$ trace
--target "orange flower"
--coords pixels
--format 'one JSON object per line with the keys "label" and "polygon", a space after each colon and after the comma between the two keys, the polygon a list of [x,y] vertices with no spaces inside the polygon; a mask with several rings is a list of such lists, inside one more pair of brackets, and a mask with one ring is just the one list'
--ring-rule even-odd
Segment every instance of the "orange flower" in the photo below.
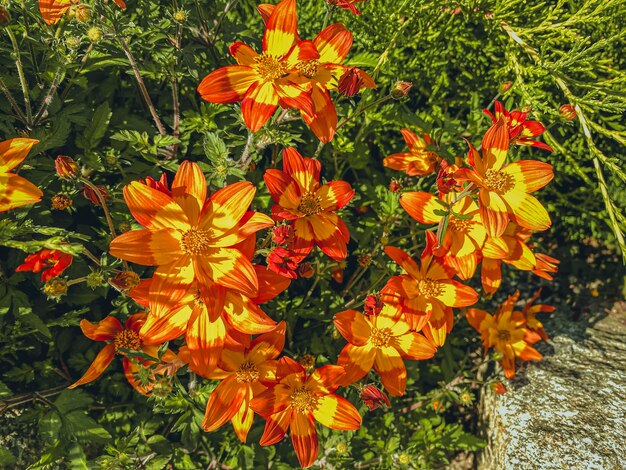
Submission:
{"label": "orange flower", "polygon": [[544,304],[538,304],[534,305],[534,303],[539,297],[541,293],[541,288],[536,293],[523,307],[522,312],[526,321],[526,325],[528,329],[526,337],[526,341],[532,344],[541,340],[546,341],[548,340],[548,336],[542,324],[536,317],[538,313],[543,312],[548,313],[556,311],[556,307]]}
{"label": "orange flower", "polygon": [[133,182],[124,188],[124,197],[131,213],[146,230],[134,230],[121,234],[111,242],[110,253],[115,256],[141,265],[157,266],[150,293],[156,302],[175,306],[195,282],[212,319],[218,316],[223,312],[228,289],[250,297],[256,297],[258,288],[258,280],[250,259],[236,246],[258,230],[274,225],[271,219],[263,214],[247,210],[256,191],[250,182],[234,183],[219,190],[207,200],[206,178],[196,163],[185,161],[180,167],[172,183],[171,196],[144,184]]}
{"label": "orange flower", "polygon": [[73,256],[62,252],[58,250],[43,249],[35,253],[29,254],[25,259],[24,263],[17,267],[15,271],[18,272],[28,271],[35,272],[42,272],[41,276],[42,282],[47,282],[63,273],[71,264],[73,260]]}
{"label": "orange flower", "polygon": [[335,430],[358,430],[361,424],[361,417],[355,407],[347,400],[333,393],[338,388],[341,377],[345,374],[343,367],[332,365],[327,365],[319,368],[309,375],[301,364],[284,356],[278,363],[276,374],[276,383],[251,401],[250,407],[267,420],[264,432],[259,443],[264,446],[275,444],[281,440],[289,429],[296,454],[302,467],[311,467],[318,456],[318,440],[315,421]]}
{"label": "orange flower", "polygon": [[342,379],[342,385],[347,386],[365,377],[372,368],[380,375],[385,389],[393,396],[402,396],[405,390],[407,374],[403,359],[420,360],[432,358],[436,352],[436,348],[434,344],[418,333],[410,331],[409,324],[401,318],[402,312],[396,307],[385,305],[379,315],[368,316],[354,310],[348,310],[336,314],[334,318],[334,324],[337,329],[348,342],[341,352],[338,359],[337,364],[344,367],[346,374]]}
{"label": "orange flower", "polygon": [[526,160],[505,164],[510,141],[508,127],[503,117],[486,132],[482,142],[482,159],[471,143],[468,158],[471,169],[463,168],[456,172],[456,179],[472,181],[479,189],[479,202],[480,212],[488,234],[496,238],[503,234],[510,220],[530,230],[545,230],[551,226],[551,220],[546,210],[536,198],[530,194],[545,186],[553,179],[552,165],[534,160]]}
{"label": "orange flower", "polygon": [[545,128],[540,122],[536,121],[527,120],[527,112],[516,110],[510,112],[505,109],[501,102],[495,100],[495,115],[486,109],[482,111],[492,119],[494,125],[503,117],[507,125],[509,133],[509,139],[512,144],[531,146],[544,149],[553,152],[552,148],[546,144],[532,139],[538,136],[545,132]]}
{"label": "orange flower", "polygon": [[427,133],[421,138],[409,130],[404,128],[401,131],[410,152],[399,153],[390,155],[383,160],[383,166],[404,172],[410,176],[421,176],[429,174],[435,171],[436,165],[441,161],[441,157],[435,152],[428,149],[432,142],[430,137]]}
{"label": "orange flower", "polygon": [[488,237],[482,249],[482,263],[481,278],[483,290],[486,294],[492,294],[496,292],[502,283],[501,266],[502,262],[509,264],[520,270],[532,272],[540,277],[549,280],[553,279],[550,273],[557,272],[559,261],[545,254],[535,254],[527,242],[531,235],[531,231],[510,222],[500,238]]}
{"label": "orange flower", "polygon": [[[96,324],[92,323],[85,319],[81,320],[80,325],[84,335],[93,341],[108,342],[99,353],[83,376],[68,388],[72,388],[92,382],[102,374],[112,361],[116,353],[123,355],[123,367],[126,378],[136,391],[145,395],[149,394],[153,385],[153,381],[146,385],[139,383],[135,376],[140,367],[149,367],[155,364],[151,361],[141,361],[141,366],[127,357],[123,349],[144,353],[152,357],[157,357],[160,345],[145,345],[140,338],[139,331],[146,317],[146,313],[139,313],[130,316],[123,327],[117,318],[108,316]],[[162,358],[163,363],[177,364],[177,356],[168,348]],[[154,372],[158,372],[161,367],[157,366]],[[171,371],[171,367],[165,368]]]}
{"label": "orange flower", "polygon": [[206,412],[202,425],[205,431],[209,432],[217,429],[230,420],[239,439],[245,443],[249,429],[252,425],[254,413],[250,408],[250,401],[268,388],[262,384],[275,380],[277,362],[275,360],[281,352],[284,346],[286,326],[285,322],[280,322],[273,331],[259,336],[246,346],[231,340],[225,345],[218,367],[208,378],[222,380],[211,394],[207,403]]}
{"label": "orange flower", "polygon": [[289,75],[298,61],[316,58],[309,49],[298,47],[296,4],[295,0],[282,0],[271,12],[267,20],[262,45],[262,53],[258,54],[252,48],[241,42],[236,42],[230,46],[230,52],[239,64],[223,67],[207,75],[198,86],[198,91],[204,100],[215,103],[232,103],[242,101],[241,105],[244,122],[251,131],[256,132],[264,125],[274,112],[279,104],[287,108],[297,108],[313,115],[313,104],[310,95],[304,86],[294,82]]}
{"label": "orange flower", "polygon": [[[443,195],[439,198],[431,194],[423,192],[405,192],[400,198],[400,203],[410,216],[422,224],[439,224],[443,217],[441,213],[447,205],[452,204],[441,246],[435,250],[435,254],[442,257],[445,263],[450,265],[462,280],[470,279],[474,275],[478,261],[478,255],[486,239],[486,232],[481,219],[477,205],[471,197],[465,197],[453,203],[457,197],[457,193],[451,192]],[[433,232],[427,232],[433,236]]]}
{"label": "orange flower", "polygon": [[473,304],[478,300],[478,295],[475,290],[452,279],[454,275],[454,271],[433,255],[434,239],[429,237],[426,248],[421,256],[421,266],[406,253],[397,247],[386,246],[385,251],[391,258],[405,270],[406,274],[394,276],[389,280],[381,292],[383,296],[383,302],[401,307],[408,323],[413,331],[419,331],[430,321],[434,328],[438,329],[445,326],[447,330],[451,329],[453,321],[452,307],[465,307]]}
{"label": "orange flower", "polygon": [[26,138],[16,138],[0,142],[0,212],[4,212],[25,205],[32,204],[41,200],[43,193],[34,185],[22,177],[9,172],[19,165],[26,157],[33,146],[39,142],[38,140]]}
{"label": "orange flower", "polygon": [[283,171],[269,168],[264,175],[264,180],[273,199],[276,203],[271,210],[276,221],[290,221],[294,229],[294,242],[290,249],[303,258],[309,254],[315,243],[326,254],[334,260],[341,261],[347,257],[347,243],[350,239],[348,230],[344,222],[334,213],[345,205],[354,197],[354,190],[346,181],[332,181],[320,186],[321,163],[316,159],[304,158],[294,149],[286,148],[283,152]]}
{"label": "orange flower", "polygon": [[45,23],[51,25],[58,23],[64,14],[70,9],[72,5],[78,3],[79,0],[38,0],[39,9]]}
{"label": "orange flower", "polygon": [[515,374],[515,359],[519,358],[523,360],[541,360],[542,356],[538,351],[528,344],[525,338],[527,333],[524,316],[521,312],[512,312],[519,295],[518,291],[507,299],[499,308],[494,316],[482,310],[473,308],[468,310],[467,318],[471,326],[481,334],[485,352],[492,347],[503,356],[501,362],[506,378],[511,379]]}

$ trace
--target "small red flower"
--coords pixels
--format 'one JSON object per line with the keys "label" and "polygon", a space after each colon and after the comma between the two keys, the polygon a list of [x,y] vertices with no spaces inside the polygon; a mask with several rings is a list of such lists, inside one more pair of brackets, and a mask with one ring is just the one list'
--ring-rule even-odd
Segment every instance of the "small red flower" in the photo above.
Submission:
{"label": "small red flower", "polygon": [[396,180],[393,180],[390,184],[389,188],[390,192],[395,193],[399,192],[402,188],[402,186],[400,182]]}
{"label": "small red flower", "polygon": [[458,166],[453,164],[449,164],[446,160],[442,160],[440,165],[440,169],[437,176],[436,181],[437,186],[440,194],[447,194],[451,192],[460,192],[462,189],[461,185],[454,177],[455,172],[458,170]]}
{"label": "small red flower", "polygon": [[560,114],[564,119],[571,120],[575,119],[577,115],[577,113],[575,109],[572,105],[568,104],[564,104],[559,107]]}
{"label": "small red flower", "polygon": [[364,312],[368,315],[378,315],[382,309],[384,305],[382,301],[382,298],[380,294],[370,294],[365,298]]}
{"label": "small red flower", "polygon": [[16,272],[30,271],[33,272],[42,272],[41,276],[42,282],[47,282],[63,273],[71,264],[73,259],[72,255],[64,253],[58,250],[43,249],[38,252],[29,255],[25,258],[25,262],[16,268]]}
{"label": "small red flower", "polygon": [[315,274],[316,273],[315,269],[310,262],[305,262],[300,265],[298,269],[298,275],[303,278],[307,279],[312,278]]}
{"label": "small red flower", "polygon": [[332,279],[338,284],[342,284],[344,280],[344,268],[340,266],[337,266],[332,270],[331,275]]}
{"label": "small red flower", "polygon": [[270,252],[267,258],[268,268],[273,271],[286,277],[293,279],[297,278],[296,270],[298,269],[298,256],[293,252],[284,248],[279,246]]}
{"label": "small red flower", "polygon": [[528,111],[524,110],[515,110],[509,111],[505,109],[501,102],[495,100],[495,114],[486,109],[482,111],[489,116],[495,125],[503,117],[508,129],[510,143],[513,144],[531,146],[544,149],[553,152],[552,148],[544,143],[533,139],[546,131],[545,127],[538,121],[527,120]]}
{"label": "small red flower", "polygon": [[345,71],[339,80],[338,85],[338,91],[347,97],[353,96],[359,92],[365,83],[364,72],[356,67],[351,67]]}
{"label": "small red flower", "polygon": [[291,225],[278,225],[273,228],[272,237],[272,241],[278,245],[289,244],[293,242],[293,229]]}
{"label": "small red flower", "polygon": [[387,407],[391,406],[389,399],[386,394],[373,385],[369,384],[362,388],[360,394],[360,398],[363,402],[369,409],[370,412],[384,405]]}

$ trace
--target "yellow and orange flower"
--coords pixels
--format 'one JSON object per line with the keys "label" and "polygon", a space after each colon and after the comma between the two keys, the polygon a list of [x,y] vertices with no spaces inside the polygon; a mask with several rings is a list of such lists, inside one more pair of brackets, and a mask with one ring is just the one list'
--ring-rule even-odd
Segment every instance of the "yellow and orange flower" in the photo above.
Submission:
{"label": "yellow and orange flower", "polygon": [[515,374],[515,359],[530,360],[541,360],[543,356],[526,341],[527,330],[525,326],[526,321],[522,313],[513,311],[519,292],[509,296],[493,316],[483,310],[473,308],[468,310],[467,318],[471,326],[481,334],[485,352],[492,347],[503,356],[501,362],[506,378],[511,379]]}
{"label": "yellow and orange flower", "polygon": [[344,367],[346,373],[341,382],[344,387],[365,377],[372,368],[380,375],[385,389],[393,396],[403,396],[406,386],[407,373],[403,359],[420,360],[432,358],[436,352],[436,346],[421,334],[411,331],[408,323],[401,318],[402,314],[400,308],[389,305],[385,305],[379,315],[368,316],[354,310],[347,310],[336,314],[334,318],[334,324],[337,329],[348,342],[341,352],[336,364]]}
{"label": "yellow and orange flower", "polygon": [[423,139],[404,127],[401,131],[409,151],[407,152],[394,154],[387,156],[383,161],[383,166],[400,171],[404,171],[408,176],[423,176],[431,173],[435,171],[437,164],[441,161],[441,157],[435,152],[428,149],[432,142],[430,136],[424,133]]}
{"label": "yellow and orange flower", "polygon": [[345,373],[343,367],[332,365],[327,365],[319,368],[309,375],[300,363],[284,356],[279,360],[276,372],[276,383],[253,399],[250,404],[253,410],[266,419],[266,427],[259,443],[264,446],[275,444],[281,440],[289,429],[296,454],[302,467],[311,467],[318,456],[318,439],[315,421],[335,430],[358,430],[362,420],[356,408],[347,400],[334,393]]}
{"label": "yellow and orange flower", "polygon": [[[128,381],[137,392],[146,395],[150,394],[153,385],[153,381],[147,384],[142,384],[137,380],[136,375],[140,367],[151,367],[155,362],[145,360],[138,364],[139,359],[130,360],[122,349],[138,352],[142,352],[151,357],[156,358],[161,345],[145,345],[139,335],[139,331],[146,318],[146,313],[139,313],[130,316],[123,327],[116,317],[108,316],[96,324],[92,323],[85,319],[81,320],[80,325],[83,334],[91,340],[107,343],[98,354],[84,375],[77,381],[68,387],[70,389],[96,380],[105,370],[113,360],[115,355],[119,354],[123,356],[123,370]],[[168,348],[161,358],[163,364],[170,364],[163,367],[157,366],[153,371],[153,380],[156,373],[174,370],[182,365],[178,360],[176,355]]]}
{"label": "yellow and orange flower", "polygon": [[526,341],[532,344],[539,341],[539,340],[548,341],[548,336],[543,326],[542,322],[537,319],[537,313],[550,313],[555,311],[557,307],[545,304],[533,304],[539,297],[541,293],[541,288],[536,293],[523,307],[522,312],[526,321],[527,330]]}
{"label": "yellow and orange flower", "polygon": [[509,264],[520,270],[529,271],[547,280],[553,280],[551,273],[557,272],[559,261],[545,254],[534,254],[528,243],[531,234],[530,230],[525,229],[514,223],[509,223],[501,237],[496,238],[488,236],[482,249],[481,276],[483,291],[489,295],[495,293],[501,285],[502,281],[501,268],[502,262]]}
{"label": "yellow and orange flower", "polygon": [[482,158],[474,147],[470,144],[468,159],[471,169],[463,168],[456,172],[455,177],[460,180],[466,180],[476,185],[480,191],[478,198],[481,216],[488,234],[495,238],[503,234],[510,220],[530,230],[545,230],[551,226],[551,220],[546,210],[536,198],[530,194],[545,186],[553,179],[552,165],[534,160],[526,160],[505,164],[510,142],[508,125],[502,116],[486,133],[482,142]]}
{"label": "yellow and orange flower", "polygon": [[470,279],[475,273],[479,258],[480,251],[484,244],[487,236],[480,215],[478,207],[471,197],[465,197],[453,203],[456,199],[458,194],[454,192],[443,194],[440,199],[431,194],[423,192],[404,192],[400,198],[400,203],[410,216],[422,224],[439,224],[444,216],[440,214],[445,208],[444,204],[452,204],[441,246],[436,248],[434,253],[439,256],[456,271],[459,278],[465,280]]}
{"label": "yellow and orange flower", "polygon": [[0,212],[4,212],[19,207],[40,201],[43,195],[40,189],[22,177],[9,172],[19,165],[26,157],[33,146],[38,143],[38,140],[27,138],[15,138],[0,142]]}
{"label": "yellow and orange flower", "polygon": [[495,113],[493,114],[486,109],[482,111],[489,116],[495,125],[501,117],[506,121],[509,131],[509,139],[512,144],[531,146],[544,149],[553,152],[552,148],[546,144],[532,139],[545,132],[545,128],[540,122],[536,121],[527,120],[527,112],[517,110],[509,111],[505,109],[501,102],[495,100]]}
{"label": "yellow and orange flower", "polygon": [[421,256],[421,263],[419,264],[401,249],[390,246],[385,247],[385,253],[404,269],[405,273],[391,278],[381,292],[383,301],[388,304],[400,306],[407,321],[413,331],[420,331],[429,321],[434,329],[445,328],[446,333],[452,328],[453,322],[452,307],[466,307],[475,303],[479,297],[475,290],[453,279],[455,272],[432,253],[435,243],[434,238],[428,237],[427,246]]}
{"label": "yellow and orange flower", "polygon": [[303,60],[316,59],[310,48],[299,48],[298,43],[296,5],[295,0],[282,0],[271,12],[268,17],[262,43],[262,53],[259,54],[246,44],[238,41],[230,46],[231,55],[236,59],[237,64],[223,67],[207,75],[198,86],[198,91],[204,100],[215,103],[233,103],[241,101],[241,105],[244,122],[251,131],[256,132],[265,124],[279,105],[286,108],[297,108],[314,115],[312,100],[305,84],[295,83],[290,74],[297,63]]}
{"label": "yellow and orange flower", "polygon": [[[247,334],[258,334],[268,332],[275,328],[275,322],[265,314],[258,304],[265,303],[279,294],[289,286],[291,281],[261,266],[254,266],[259,285],[259,295],[252,299],[232,290],[226,290],[224,294],[223,307],[219,312],[206,304],[195,282],[175,307],[171,306],[168,298],[163,301],[159,296],[151,295],[153,279],[145,280],[130,292],[131,297],[141,305],[149,309],[149,315],[140,331],[140,335],[145,344],[157,344],[172,340],[184,335],[189,353],[189,366],[192,371],[204,377],[209,377],[217,365],[229,331]],[[253,259],[255,244],[255,237],[251,237],[236,247],[249,259]]]}
{"label": "yellow and orange flower", "polygon": [[290,221],[294,230],[294,240],[291,250],[303,258],[309,254],[315,243],[326,254],[337,262],[347,257],[347,242],[351,239],[347,227],[335,212],[345,206],[353,197],[355,193],[350,184],[344,181],[332,181],[320,186],[321,163],[316,159],[304,158],[293,148],[286,148],[283,152],[283,170],[269,169],[264,173],[264,180],[273,199],[276,203],[271,210],[276,221]]}
{"label": "yellow and orange flower", "polygon": [[280,322],[273,331],[259,336],[249,344],[245,345],[233,341],[227,342],[220,359],[218,367],[208,378],[222,380],[211,394],[207,403],[206,411],[202,426],[208,432],[216,430],[230,420],[239,439],[245,442],[255,414],[250,407],[250,401],[268,388],[263,383],[273,382],[276,376],[277,358],[284,347],[286,326],[285,322]]}
{"label": "yellow and orange flower", "polygon": [[250,260],[237,246],[257,231],[274,225],[270,217],[248,210],[257,189],[249,182],[234,183],[219,190],[207,200],[207,187],[205,177],[197,163],[185,161],[178,170],[172,184],[170,195],[140,182],[133,182],[124,188],[124,197],[131,213],[144,230],[134,230],[121,234],[111,242],[110,253],[119,258],[145,266],[157,266],[149,295],[157,303],[175,306],[195,283],[212,318],[219,316],[224,308],[227,290],[235,291],[247,297],[256,297],[258,288],[258,279]]}

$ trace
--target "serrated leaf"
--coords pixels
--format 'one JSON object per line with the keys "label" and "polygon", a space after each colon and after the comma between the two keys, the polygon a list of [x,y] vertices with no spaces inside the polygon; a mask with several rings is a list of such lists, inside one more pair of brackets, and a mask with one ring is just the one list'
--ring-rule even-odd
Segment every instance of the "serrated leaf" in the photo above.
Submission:
{"label": "serrated leaf", "polygon": [[105,101],[96,108],[89,125],[82,134],[77,137],[76,141],[76,145],[88,152],[94,149],[99,144],[105,133],[108,127],[112,114],[109,103]]}

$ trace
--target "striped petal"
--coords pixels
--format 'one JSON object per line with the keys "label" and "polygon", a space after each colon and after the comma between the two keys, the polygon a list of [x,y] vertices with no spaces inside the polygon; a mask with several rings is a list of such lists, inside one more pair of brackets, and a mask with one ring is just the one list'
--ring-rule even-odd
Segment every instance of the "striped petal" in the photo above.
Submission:
{"label": "striped petal", "polygon": [[437,224],[441,220],[442,216],[435,213],[435,209],[441,211],[445,209],[444,205],[437,202],[439,199],[435,196],[431,194],[423,192],[404,192],[400,198],[400,203],[402,206],[410,216],[419,222],[425,224]]}
{"label": "striped petal", "polygon": [[0,212],[4,212],[12,209],[40,201],[43,195],[42,191],[32,183],[20,176],[8,173],[10,174],[0,174]]}
{"label": "striped petal", "polygon": [[248,211],[248,209],[256,193],[256,189],[252,183],[245,181],[230,184],[219,190],[212,195],[203,210],[200,219],[200,228],[204,230],[209,230],[216,234],[216,238],[235,228]]}
{"label": "striped petal", "polygon": [[514,180],[516,189],[528,193],[534,192],[548,184],[554,177],[553,168],[550,164],[534,160],[524,160],[512,163],[504,167],[502,172],[511,176]]}
{"label": "striped petal", "polygon": [[386,390],[393,396],[399,396],[403,395],[406,387],[406,379],[407,375],[404,363],[398,351],[390,346],[377,349],[374,367],[381,377],[382,382]]}
{"label": "striped petal", "polygon": [[295,220],[293,223],[294,233],[294,242],[291,248],[294,253],[303,258],[307,256],[311,251],[314,245],[315,238],[313,230],[309,221],[305,218]]}
{"label": "striped petal", "polygon": [[263,51],[276,57],[281,57],[287,54],[290,50],[298,41],[297,28],[296,0],[284,0],[277,4],[266,22],[266,27],[262,43]]}
{"label": "striped petal", "polygon": [[214,431],[232,419],[239,410],[246,396],[248,388],[240,384],[236,381],[235,377],[231,375],[222,381],[211,394],[208,400],[205,414],[202,426],[205,432]]}
{"label": "striped petal", "polygon": [[251,344],[251,348],[247,359],[255,363],[277,358],[279,356],[283,349],[285,341],[286,323],[282,320],[273,330],[257,337]]}
{"label": "striped petal", "polygon": [[157,230],[167,228],[175,228],[183,231],[191,228],[189,221],[182,208],[168,195],[156,189],[135,181],[133,181],[123,189],[124,198],[131,213],[138,223],[151,230]]}
{"label": "striped petal", "polygon": [[84,335],[88,338],[94,341],[105,341],[114,339],[117,334],[124,329],[118,319],[112,316],[108,316],[96,324],[92,323],[85,319],[81,320],[80,327]]}
{"label": "striped petal", "polygon": [[318,455],[318,438],[314,420],[311,415],[294,412],[291,422],[290,429],[293,446],[301,466],[307,468],[313,465]]}
{"label": "striped petal", "polygon": [[364,345],[368,342],[371,332],[371,327],[370,323],[363,314],[355,310],[345,310],[334,315],[334,325],[341,334],[349,343],[360,346]]}
{"label": "striped petal", "polygon": [[248,393],[236,414],[232,417],[231,422],[235,433],[241,442],[246,442],[248,433],[253,423],[254,417],[254,413],[249,406],[249,402],[252,398],[252,390],[248,387]]}
{"label": "striped petal", "polygon": [[177,204],[183,209],[191,225],[196,226],[198,221],[199,215],[203,207],[207,197],[207,187],[206,178],[203,173],[198,164],[188,161],[184,161],[179,168],[173,181],[171,189],[172,197]]}
{"label": "striped petal", "polygon": [[391,345],[401,352],[402,357],[413,360],[423,360],[432,358],[437,350],[434,344],[422,335],[414,332],[407,332],[407,333],[393,338]]}
{"label": "striped petal", "polygon": [[314,392],[322,394],[326,394],[334,392],[339,387],[341,378],[346,374],[344,368],[336,365],[326,365],[317,369],[310,375],[306,381],[306,385]]}
{"label": "striped petal", "polygon": [[320,55],[320,62],[338,64],[342,63],[345,59],[352,45],[353,38],[351,33],[341,24],[337,23],[329,26],[320,32],[314,40],[314,43]]}
{"label": "striped petal", "polygon": [[313,113],[302,111],[302,118],[321,142],[326,143],[330,142],[334,137],[338,121],[336,108],[327,89],[319,84],[315,84],[312,89],[311,93],[311,97],[313,109]]}
{"label": "striped petal", "polygon": [[335,211],[341,209],[351,201],[355,194],[354,190],[350,184],[344,181],[331,181],[321,186],[316,192],[316,194],[321,200],[321,206],[323,210],[330,211]]}
{"label": "striped petal", "polygon": [[520,191],[511,191],[502,196],[506,203],[510,206],[513,211],[513,217],[516,223],[531,230],[543,231],[548,229],[552,224],[548,212],[538,200],[533,196]]}
{"label": "striped petal", "polygon": [[[233,228],[219,236],[219,237],[211,242],[212,246],[217,247],[231,247],[240,251],[240,244],[248,239],[258,231],[270,227],[274,225],[274,220],[270,217],[260,212],[248,211],[240,221]],[[251,256],[244,255],[248,258]]]}
{"label": "striped petal", "polygon": [[253,67],[256,65],[255,58],[257,58],[259,54],[253,49],[249,46],[241,42],[234,42],[229,48],[230,53],[236,60],[238,64],[246,66]]}
{"label": "striped petal", "polygon": [[352,384],[366,376],[368,372],[372,369],[376,355],[376,350],[370,342],[362,346],[358,346],[351,344],[346,345],[341,352],[337,360],[337,365],[342,366],[345,371],[345,375],[341,377],[341,385],[345,387]]}
{"label": "striped petal", "polygon": [[504,117],[501,117],[495,124],[490,127],[483,137],[482,144],[483,162],[486,168],[484,169],[489,169],[500,170],[504,164],[507,156],[509,145],[509,135],[508,126]]}
{"label": "striped petal", "polygon": [[434,296],[445,305],[451,307],[466,307],[472,305],[478,301],[478,293],[472,288],[454,280],[439,280],[439,285],[441,288],[441,294]]}
{"label": "striped petal", "polygon": [[338,226],[339,217],[336,214],[328,212],[322,212],[316,215],[308,217],[309,221],[314,233],[315,238],[315,242],[323,252],[335,261],[343,261],[347,256],[347,246],[342,232]]}
{"label": "striped petal", "polygon": [[481,277],[481,281],[484,294],[490,295],[494,294],[499,288],[502,282],[501,268],[502,260],[484,258],[482,262]]}
{"label": "striped petal", "polygon": [[151,313],[158,316],[163,314],[180,303],[188,303],[192,301],[196,291],[190,292],[191,287],[197,274],[195,273],[194,266],[189,255],[185,255],[177,262],[159,266],[153,276],[149,291],[150,307]]}
{"label": "striped petal", "polygon": [[196,266],[196,271],[199,271],[198,266],[201,265],[201,269],[205,272],[212,281],[227,289],[233,289],[249,297],[256,296],[258,289],[258,283],[254,269],[249,259],[244,256],[240,251],[232,248],[215,248],[205,253],[200,259],[195,262]]}
{"label": "striped petal", "polygon": [[51,25],[58,23],[65,13],[71,8],[72,4],[70,0],[38,0],[38,4],[40,12],[46,24]]}
{"label": "striped petal", "polygon": [[273,169],[267,169],[264,174],[263,177],[269,192],[274,201],[283,208],[297,209],[299,203],[302,195],[298,183],[288,174],[281,170]]}
{"label": "striped petal", "polygon": [[500,237],[505,231],[510,219],[507,206],[502,197],[494,192],[491,192],[481,188],[479,193],[480,209],[480,214],[486,230],[491,237]]}
{"label": "striped petal", "polygon": [[415,279],[421,279],[420,269],[418,265],[414,259],[410,257],[407,253],[400,249],[396,247],[390,246],[385,246],[384,250],[387,255],[401,267],[412,277]]}
{"label": "striped petal", "polygon": [[[283,411],[289,408],[289,397],[292,392],[292,388],[280,383],[270,388],[269,388],[251,400],[250,407],[258,414],[267,419],[272,415]],[[262,444],[263,445],[270,445],[268,444]]]}
{"label": "striped petal", "polygon": [[257,334],[269,332],[276,327],[276,322],[267,316],[260,307],[259,307],[251,300],[244,296],[230,292],[226,294],[224,310],[228,323],[239,332],[250,334]]}
{"label": "striped petal", "polygon": [[358,430],[361,424],[362,419],[356,408],[346,399],[333,394],[318,398],[317,406],[313,412],[313,417],[320,423],[325,426],[335,430]]}
{"label": "striped petal", "polygon": [[0,142],[0,173],[7,173],[21,163],[25,159],[32,148],[36,144],[40,142],[36,139],[24,138],[14,138]]}
{"label": "striped petal", "polygon": [[67,388],[72,389],[78,386],[91,382],[99,377],[109,365],[112,361],[115,355],[115,343],[110,343],[105,346],[98,354],[84,375],[77,381]]}
{"label": "striped petal", "polygon": [[187,329],[186,338],[186,343],[191,354],[191,359],[190,366],[193,371],[203,377],[208,377],[216,366],[220,357],[226,335],[226,328],[220,316],[215,321],[211,321],[207,311],[204,309],[197,309],[195,318],[190,319]]}
{"label": "striped petal", "polygon": [[287,289],[291,283],[291,279],[285,277],[268,269],[264,266],[259,266],[255,265],[254,268],[257,275],[259,286],[258,295],[251,299],[257,305],[270,301]]}
{"label": "striped petal", "polygon": [[260,440],[259,444],[263,446],[274,445],[284,438],[292,418],[294,412],[290,409],[288,409],[267,417],[263,435]]}
{"label": "striped petal", "polygon": [[308,158],[304,158],[295,148],[288,147],[283,150],[283,165],[284,171],[297,181],[303,193],[313,193],[318,189],[320,180],[321,164],[318,160]]}
{"label": "striped petal", "polygon": [[152,311],[148,316],[140,331],[140,335],[144,344],[158,344],[175,339],[185,334],[189,320],[192,314],[192,308],[190,304],[171,309],[162,315],[156,315]]}
{"label": "striped petal", "polygon": [[111,242],[109,251],[111,255],[121,259],[145,266],[156,266],[172,264],[177,264],[184,254],[180,247],[181,233],[172,229],[152,230],[135,230],[124,233],[118,236]]}
{"label": "striped petal", "polygon": [[248,66],[232,65],[217,69],[205,77],[198,86],[197,91],[204,100],[210,102],[224,104],[242,101],[252,85],[256,84],[259,78],[253,68]]}
{"label": "striped petal", "polygon": [[269,119],[277,108],[279,99],[272,82],[257,83],[250,88],[242,102],[241,106],[244,122],[247,128],[254,132],[259,131]]}

